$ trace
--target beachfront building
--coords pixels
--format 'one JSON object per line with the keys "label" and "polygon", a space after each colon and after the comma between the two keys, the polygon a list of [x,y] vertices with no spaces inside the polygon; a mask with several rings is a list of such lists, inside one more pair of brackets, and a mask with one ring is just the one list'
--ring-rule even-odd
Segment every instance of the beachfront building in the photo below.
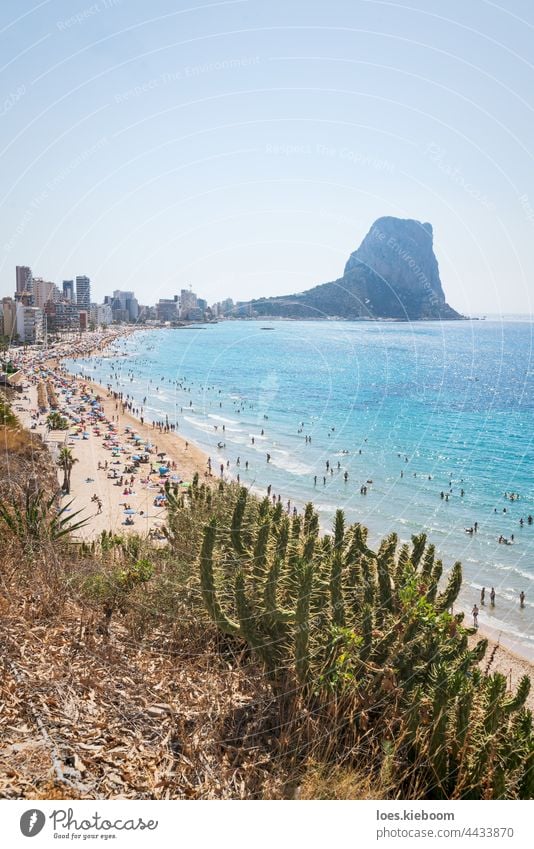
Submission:
{"label": "beachfront building", "polygon": [[16,323],[17,333],[20,341],[26,344],[37,344],[43,340],[44,315],[43,310],[37,307],[26,306],[19,302],[16,311]]}
{"label": "beachfront building", "polygon": [[231,313],[234,307],[234,303],[231,298],[227,298],[227,299],[212,305],[211,308],[212,315],[215,317],[221,317],[227,314]]}
{"label": "beachfront building", "polygon": [[254,314],[251,303],[247,301],[237,301],[232,310],[232,315],[238,318],[252,318]]}
{"label": "beachfront building", "polygon": [[63,299],[57,302],[53,301],[47,302],[44,307],[45,321],[45,328],[47,333],[51,334],[74,333],[80,330],[79,310],[77,305],[68,300]]}
{"label": "beachfront building", "polygon": [[133,291],[114,290],[113,297],[112,308],[114,312],[121,313],[113,316],[115,321],[130,322],[136,322],[139,316],[139,305],[137,300]]}
{"label": "beachfront building", "polygon": [[74,280],[63,280],[62,286],[63,296],[64,299],[73,302],[75,301],[74,290]]}
{"label": "beachfront building", "polygon": [[17,333],[17,327],[16,312],[17,304],[11,297],[3,297],[0,305],[0,309],[2,314],[2,326],[0,330],[0,335],[12,339]]}
{"label": "beachfront building", "polygon": [[180,299],[180,318],[187,319],[190,317],[190,312],[196,311],[198,306],[196,294],[190,290],[182,289]]}
{"label": "beachfront building", "polygon": [[96,322],[98,326],[105,325],[110,325],[113,320],[112,311],[110,306],[105,304],[101,304],[97,306],[97,313]]}
{"label": "beachfront building", "polygon": [[91,291],[90,278],[86,276],[76,276],[76,301],[79,308],[84,310],[89,313],[91,301],[91,296],[90,298]]}
{"label": "beachfront building", "polygon": [[[31,296],[33,291],[33,275],[30,267],[24,266],[16,266],[16,295],[21,296]],[[21,301],[22,297],[18,297],[17,300]]]}
{"label": "beachfront building", "polygon": [[204,313],[199,307],[189,310],[186,317],[188,321],[202,321],[204,318]]}
{"label": "beachfront building", "polygon": [[179,317],[180,303],[179,296],[175,295],[173,299],[160,299],[156,305],[156,312],[157,320],[162,323],[169,322],[173,322],[177,321]]}
{"label": "beachfront building", "polygon": [[139,321],[144,323],[149,322],[157,322],[156,306],[139,305]]}
{"label": "beachfront building", "polygon": [[53,282],[43,280],[42,278],[34,278],[33,283],[33,301],[35,306],[44,309],[45,305],[50,302],[58,302],[61,296],[60,292]]}
{"label": "beachfront building", "polygon": [[108,302],[103,304],[91,304],[89,316],[91,322],[93,322],[96,326],[109,325],[113,322],[113,315],[111,306]]}

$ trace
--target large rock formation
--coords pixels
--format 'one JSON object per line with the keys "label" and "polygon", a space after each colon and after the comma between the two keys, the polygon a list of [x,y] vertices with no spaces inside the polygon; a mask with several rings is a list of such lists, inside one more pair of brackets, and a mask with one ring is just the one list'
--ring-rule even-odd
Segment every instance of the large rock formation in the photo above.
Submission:
{"label": "large rock formation", "polygon": [[382,217],[375,222],[359,247],[349,258],[342,277],[335,281],[317,286],[300,294],[252,301],[251,307],[258,315],[300,318],[321,318],[334,317],[350,319],[365,318],[385,318],[401,320],[458,319],[463,317],[447,304],[440,280],[438,265],[433,249],[433,233],[431,224],[409,219]]}

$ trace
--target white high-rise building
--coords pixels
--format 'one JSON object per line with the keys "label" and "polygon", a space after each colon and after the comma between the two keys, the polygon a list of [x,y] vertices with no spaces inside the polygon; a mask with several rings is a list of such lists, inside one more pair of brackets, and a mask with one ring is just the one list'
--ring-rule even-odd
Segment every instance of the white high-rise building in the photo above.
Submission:
{"label": "white high-rise building", "polygon": [[190,290],[182,289],[180,299],[180,318],[187,318],[189,311],[197,309],[197,297],[195,293]]}
{"label": "white high-rise building", "polygon": [[96,323],[99,327],[104,324],[109,325],[112,323],[113,319],[111,306],[108,304],[101,304],[97,305],[96,316]]}
{"label": "white high-rise building", "polygon": [[91,301],[91,291],[90,278],[86,276],[76,276],[76,301],[78,306],[89,313]]}
{"label": "white high-rise building", "polygon": [[43,310],[37,307],[30,307],[18,302],[16,314],[17,331],[20,341],[27,344],[35,344],[41,342],[43,338],[43,333],[44,317]]}

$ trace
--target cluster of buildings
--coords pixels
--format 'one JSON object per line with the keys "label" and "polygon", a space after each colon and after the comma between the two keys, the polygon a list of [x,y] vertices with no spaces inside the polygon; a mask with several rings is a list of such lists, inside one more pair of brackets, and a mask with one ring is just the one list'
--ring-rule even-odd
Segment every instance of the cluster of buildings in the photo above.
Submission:
{"label": "cluster of buildings", "polygon": [[180,295],[159,299],[154,306],[140,305],[133,291],[116,290],[99,305],[91,300],[91,282],[88,276],[82,275],[70,280],[64,280],[60,289],[55,283],[33,276],[31,268],[27,266],[16,266],[16,287],[13,297],[3,297],[0,302],[0,337],[25,344],[33,344],[44,342],[48,336],[56,336],[68,333],[79,333],[89,329],[113,324],[138,323],[155,325],[176,324],[191,321],[213,321],[232,314],[236,308],[231,298],[209,306],[207,302],[189,289],[182,289]]}
{"label": "cluster of buildings", "polygon": [[89,325],[90,297],[90,279],[86,276],[79,276],[74,280],[63,281],[62,289],[58,288],[55,283],[33,276],[30,266],[17,266],[14,297],[3,297],[0,302],[0,336],[23,343],[32,344],[42,342],[47,333],[78,332],[87,329]]}

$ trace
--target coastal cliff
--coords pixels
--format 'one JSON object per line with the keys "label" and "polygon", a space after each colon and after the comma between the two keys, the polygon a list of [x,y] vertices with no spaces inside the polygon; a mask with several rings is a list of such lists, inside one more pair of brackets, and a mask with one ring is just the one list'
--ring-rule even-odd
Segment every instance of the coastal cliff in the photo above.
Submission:
{"label": "coastal cliff", "polygon": [[251,301],[252,309],[257,315],[298,318],[320,318],[422,320],[453,320],[463,318],[446,301],[440,278],[438,264],[433,248],[433,230],[431,224],[409,219],[383,217],[376,220],[358,249],[351,254],[345,266],[343,276],[334,281],[316,286],[302,293],[286,296]]}

